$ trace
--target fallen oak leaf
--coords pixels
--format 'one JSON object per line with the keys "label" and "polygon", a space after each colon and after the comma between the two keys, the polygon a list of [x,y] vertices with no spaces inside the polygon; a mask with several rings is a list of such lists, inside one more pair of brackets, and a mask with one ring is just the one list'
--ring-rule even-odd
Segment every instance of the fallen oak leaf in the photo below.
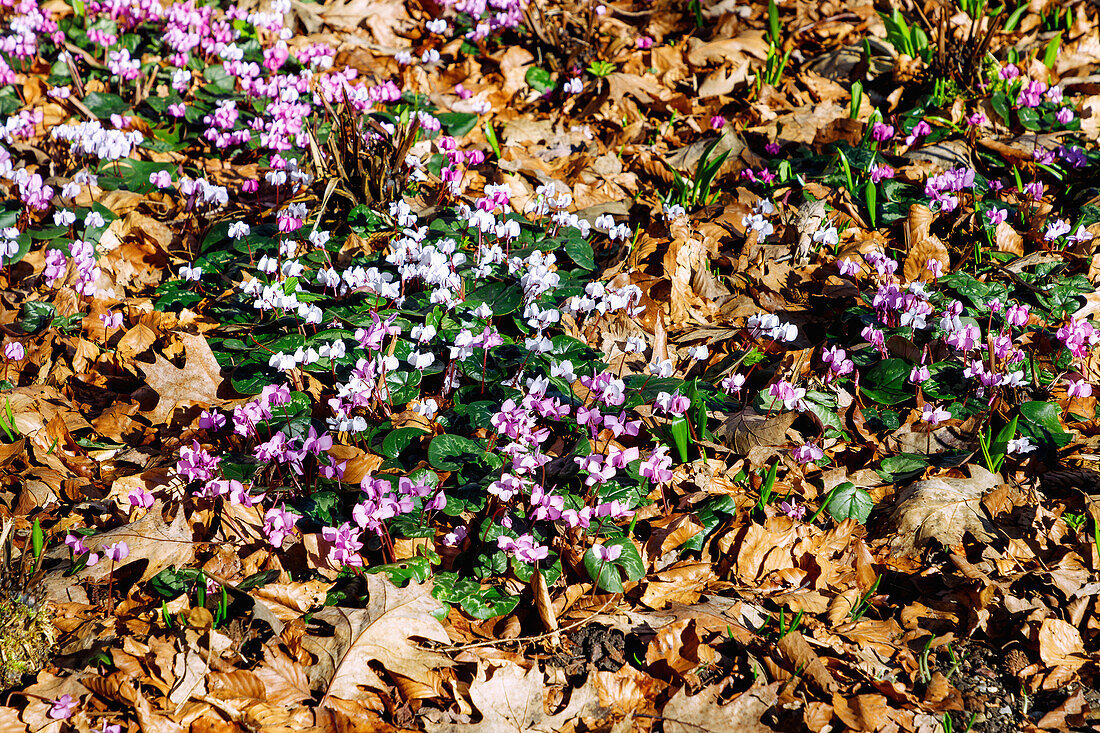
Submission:
{"label": "fallen oak leaf", "polygon": [[334,631],[333,636],[306,635],[302,645],[319,660],[309,671],[310,682],[315,687],[324,689],[324,698],[335,697],[350,700],[362,699],[361,685],[376,690],[385,690],[389,688],[369,665],[376,661],[387,671],[439,691],[439,668],[454,664],[446,655],[417,647],[410,639],[414,637],[449,645],[450,639],[441,623],[432,615],[444,607],[431,594],[431,584],[412,584],[400,589],[381,575],[365,574],[369,600],[365,609],[331,607],[314,614],[312,620],[331,625]]}
{"label": "fallen oak leaf", "polygon": [[[96,534],[86,539],[86,544],[90,551],[102,555],[105,546],[123,541],[129,548],[129,555],[122,560],[114,563],[101,557],[99,562],[82,570],[73,577],[64,577],[69,568],[68,563],[63,563],[63,567],[48,574],[43,582],[47,597],[52,597],[52,592],[70,585],[77,579],[81,580],[104,581],[113,571],[117,578],[121,569],[142,561],[147,563],[136,582],[143,582],[169,566],[186,567],[195,557],[195,545],[193,535],[183,511],[178,511],[170,525],[162,517],[165,501],[159,500],[149,508],[146,514],[136,521],[118,528]],[[61,546],[47,554],[48,558],[55,560],[68,558],[69,548]]]}
{"label": "fallen oak leaf", "polygon": [[205,408],[225,402],[217,394],[223,382],[221,368],[204,336],[179,332],[178,337],[184,346],[185,362],[183,367],[177,367],[162,355],[157,355],[154,363],[150,365],[141,363],[136,364],[144,375],[147,383],[159,396],[159,400],[153,409],[144,413],[154,425],[167,423],[177,407],[198,405]]}
{"label": "fallen oak leaf", "polygon": [[785,444],[788,440],[787,431],[793,423],[798,413],[794,412],[784,412],[768,416],[762,415],[752,408],[747,406],[741,411],[732,414],[715,412],[714,416],[725,419],[715,432],[727,446],[740,455],[747,455],[751,449],[757,446],[775,447]]}
{"label": "fallen oak leaf", "polygon": [[973,464],[970,479],[950,478],[932,478],[914,483],[900,492],[892,520],[897,528],[897,533],[890,543],[895,552],[911,554],[934,538],[946,548],[961,543],[964,535],[968,532],[981,542],[993,539],[993,526],[985,514],[981,502],[982,497],[998,482],[995,475]]}
{"label": "fallen oak leaf", "polygon": [[535,665],[526,671],[514,662],[497,667],[479,667],[476,678],[470,683],[470,699],[482,717],[481,723],[457,725],[436,729],[441,733],[555,733],[563,729],[568,721],[574,721],[584,716],[595,714],[600,708],[593,676],[582,686],[573,691],[565,708],[553,716],[546,714],[544,708],[545,686],[541,670]]}
{"label": "fallen oak leaf", "polygon": [[759,719],[777,702],[779,683],[765,684],[758,682],[728,704],[719,705],[720,686],[716,685],[706,688],[697,694],[690,697],[683,688],[670,699],[662,711],[665,733],[716,733],[730,731],[742,733],[771,733],[772,729],[762,723]]}

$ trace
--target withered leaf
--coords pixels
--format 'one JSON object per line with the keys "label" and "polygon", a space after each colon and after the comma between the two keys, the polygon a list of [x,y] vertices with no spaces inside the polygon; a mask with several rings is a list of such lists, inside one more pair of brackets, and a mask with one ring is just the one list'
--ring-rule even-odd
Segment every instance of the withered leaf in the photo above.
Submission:
{"label": "withered leaf", "polygon": [[439,668],[452,665],[451,661],[446,655],[418,648],[411,639],[418,638],[448,644],[450,640],[443,626],[432,614],[442,609],[442,604],[431,596],[431,585],[410,583],[406,588],[399,588],[380,575],[369,574],[365,576],[369,596],[368,605],[363,609],[331,607],[314,614],[313,619],[331,625],[335,631],[332,636],[307,635],[302,644],[319,660],[309,671],[311,684],[324,690],[326,696],[355,700],[363,696],[360,686],[381,690],[388,687],[371,667],[370,662],[377,662],[389,672],[435,688],[440,679]]}
{"label": "withered leaf", "polygon": [[685,689],[681,689],[668,701],[662,712],[665,733],[725,733],[729,731],[738,731],[744,733],[771,733],[772,729],[761,722],[760,718],[776,703],[779,683],[766,684],[758,682],[727,705],[719,704],[720,686],[707,687],[695,695],[689,696]]}
{"label": "withered leaf", "polygon": [[178,333],[178,337],[185,347],[185,362],[183,367],[177,367],[162,355],[157,355],[153,365],[137,364],[143,373],[149,386],[159,394],[159,400],[154,408],[145,414],[155,424],[167,423],[176,408],[197,405],[205,408],[225,402],[217,396],[222,383],[221,369],[205,338],[197,334]]}
{"label": "withered leaf", "polygon": [[437,729],[442,733],[555,733],[563,729],[567,721],[574,720],[584,714],[589,714],[598,709],[598,695],[591,678],[582,686],[572,692],[565,708],[553,716],[546,715],[544,708],[544,687],[543,674],[536,665],[527,670],[514,663],[506,663],[499,667],[479,667],[477,675],[470,685],[470,700],[482,716],[481,722],[473,725],[455,725]]}
{"label": "withered leaf", "polygon": [[891,543],[893,551],[910,554],[934,539],[947,548],[960,543],[966,531],[982,542],[993,538],[992,525],[985,513],[980,499],[997,483],[997,477],[973,464],[970,479],[948,478],[933,478],[917,482],[905,488],[898,496],[898,503],[892,516],[897,532]]}
{"label": "withered leaf", "polygon": [[742,411],[728,415],[716,431],[722,442],[738,454],[747,455],[752,448],[758,446],[772,447],[782,445],[787,442],[787,431],[798,415],[794,412],[787,412],[770,415],[761,415],[752,408],[747,406]]}

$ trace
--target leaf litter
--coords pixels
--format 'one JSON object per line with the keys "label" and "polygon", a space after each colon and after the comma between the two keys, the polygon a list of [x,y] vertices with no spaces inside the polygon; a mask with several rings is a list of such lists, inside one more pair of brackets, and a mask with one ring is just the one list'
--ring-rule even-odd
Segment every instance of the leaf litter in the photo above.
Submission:
{"label": "leaf litter", "polygon": [[[3,730],[655,730],[1084,730],[1096,722],[1098,556],[1095,398],[1096,195],[1097,11],[1084,3],[993,9],[975,2],[885,8],[867,3],[506,3],[486,14],[466,3],[293,2],[264,6],[21,4],[0,13],[24,41],[3,49],[4,235],[2,446],[4,535],[0,631]],[[469,254],[432,249],[460,283],[451,297],[441,271],[432,297],[393,267],[431,230]],[[543,418],[545,471],[534,485],[510,429]],[[365,146],[350,157],[333,129]]]}

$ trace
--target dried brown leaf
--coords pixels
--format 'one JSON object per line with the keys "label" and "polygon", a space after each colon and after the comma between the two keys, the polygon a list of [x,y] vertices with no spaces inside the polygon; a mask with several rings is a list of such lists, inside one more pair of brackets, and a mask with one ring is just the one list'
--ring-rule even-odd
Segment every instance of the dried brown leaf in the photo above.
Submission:
{"label": "dried brown leaf", "polygon": [[332,696],[352,700],[362,697],[359,685],[384,691],[387,687],[369,664],[376,661],[389,672],[438,688],[440,679],[439,668],[452,665],[451,659],[442,654],[421,649],[412,642],[413,637],[448,644],[450,640],[441,624],[432,614],[443,608],[442,604],[431,596],[431,585],[410,583],[406,588],[399,588],[380,575],[365,575],[369,598],[366,609],[327,608],[313,615],[313,620],[332,625],[335,634],[328,637],[310,635],[303,638],[303,646],[319,659],[309,672],[311,683],[325,690],[325,697]]}
{"label": "dried brown leaf", "polygon": [[760,718],[776,703],[779,683],[766,684],[759,682],[727,704],[723,705],[719,703],[721,689],[717,686],[707,687],[697,694],[690,697],[684,688],[678,691],[668,702],[662,711],[665,733],[727,733],[731,731],[742,733],[771,733],[772,729],[761,722]]}
{"label": "dried brown leaf", "polygon": [[761,415],[750,406],[746,406],[742,411],[727,415],[716,431],[722,443],[728,446],[737,454],[747,455],[752,448],[759,446],[774,447],[787,443],[787,432],[797,416],[796,412],[785,412],[772,415]]}
{"label": "dried brown leaf", "polygon": [[442,727],[436,729],[442,733],[557,733],[570,721],[597,710],[599,696],[591,678],[582,686],[573,690],[565,708],[553,716],[546,715],[544,707],[545,687],[542,673],[536,665],[525,671],[518,664],[506,663],[499,667],[481,666],[469,687],[471,701],[482,717],[480,723]]}
{"label": "dried brown leaf", "polygon": [[1049,666],[1063,666],[1076,669],[1083,665],[1086,661],[1084,644],[1079,629],[1065,621],[1055,618],[1047,618],[1042,623],[1039,633],[1039,654],[1042,661]]}
{"label": "dried brown leaf", "polygon": [[939,238],[934,235],[928,234],[924,238],[914,241],[904,264],[903,273],[906,281],[930,280],[934,278],[932,271],[928,269],[928,262],[937,261],[945,274],[950,271],[950,255],[948,249]]}
{"label": "dried brown leaf", "polygon": [[994,238],[994,246],[996,250],[1013,254],[1018,257],[1022,257],[1024,253],[1023,239],[1021,235],[1014,230],[1007,222],[1000,222],[995,229]]}
{"label": "dried brown leaf", "polygon": [[947,548],[962,542],[964,534],[968,532],[981,541],[993,539],[992,525],[985,514],[981,499],[997,482],[997,477],[973,464],[970,479],[950,478],[932,478],[912,484],[900,492],[892,520],[898,530],[890,545],[895,552],[910,554],[934,539]]}
{"label": "dried brown leaf", "polygon": [[165,357],[158,354],[153,365],[138,363],[138,367],[144,374],[148,385],[158,393],[159,399],[154,409],[145,413],[153,424],[163,424],[168,422],[176,408],[197,405],[205,408],[224,403],[217,395],[223,382],[220,366],[203,335],[181,333],[177,336],[183,344],[185,352],[185,362],[183,367],[177,367]]}

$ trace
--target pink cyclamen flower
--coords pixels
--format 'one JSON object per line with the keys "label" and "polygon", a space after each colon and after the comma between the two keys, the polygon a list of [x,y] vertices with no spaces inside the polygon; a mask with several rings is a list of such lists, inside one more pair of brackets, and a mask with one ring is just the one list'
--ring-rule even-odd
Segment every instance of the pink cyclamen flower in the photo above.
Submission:
{"label": "pink cyclamen flower", "polygon": [[132,507],[147,509],[151,507],[155,500],[154,495],[148,490],[142,487],[136,487],[130,491],[127,498]]}
{"label": "pink cyclamen flower", "polygon": [[111,329],[121,327],[123,320],[123,316],[121,312],[108,311],[98,316],[106,329]]}
{"label": "pink cyclamen flower", "polygon": [[647,49],[651,48],[654,44],[654,40],[650,37],[646,36],[642,36],[635,39],[635,44],[638,49]]}
{"label": "pink cyclamen flower", "polygon": [[602,562],[613,562],[621,556],[622,552],[622,546],[618,545],[608,546],[600,544],[593,546],[592,550],[595,557]]}
{"label": "pink cyclamen flower", "polygon": [[273,507],[265,513],[263,532],[273,547],[278,548],[282,546],[284,539],[292,533],[299,515],[293,513],[286,510],[285,505],[281,507]]}
{"label": "pink cyclamen flower", "polygon": [[808,442],[801,445],[792,450],[792,455],[798,463],[807,464],[812,463],[817,461],[824,457],[824,452],[819,446],[812,442]]}
{"label": "pink cyclamen flower", "polygon": [[168,170],[159,170],[149,174],[149,183],[159,188],[165,188],[170,186],[172,182],[171,175]]}
{"label": "pink cyclamen flower", "polygon": [[225,415],[219,412],[214,412],[204,411],[200,414],[199,421],[199,425],[200,429],[215,430],[219,430],[227,424],[227,419]]}
{"label": "pink cyclamen flower", "polygon": [[785,501],[779,505],[780,510],[787,516],[793,520],[800,521],[804,518],[807,510],[804,505],[799,505],[793,502]]}
{"label": "pink cyclamen flower", "polygon": [[721,115],[716,115],[711,118],[710,122],[712,129],[717,130],[721,130],[726,124],[727,120]]}
{"label": "pink cyclamen flower", "polygon": [[4,356],[9,361],[20,361],[24,359],[26,355],[25,348],[21,342],[11,342],[4,346]]}
{"label": "pink cyclamen flower", "polygon": [[838,270],[840,275],[846,277],[854,277],[860,272],[860,266],[856,260],[847,257],[837,261]]}
{"label": "pink cyclamen flower", "polygon": [[1082,379],[1076,380],[1068,380],[1067,385],[1067,396],[1072,399],[1079,398],[1086,398],[1092,395],[1092,388],[1091,384]]}
{"label": "pink cyclamen flower", "polygon": [[894,127],[881,122],[876,122],[872,127],[872,137],[877,142],[885,142],[893,138],[895,131]]}
{"label": "pink cyclamen flower", "polygon": [[52,701],[52,706],[47,714],[50,719],[57,720],[65,720],[71,717],[78,704],[69,694],[65,694],[57,699]]}
{"label": "pink cyclamen flower", "polygon": [[922,409],[922,413],[920,417],[922,421],[934,426],[946,420],[951,419],[951,413],[945,409],[936,407],[930,403],[925,403]]}
{"label": "pink cyclamen flower", "polygon": [[873,183],[878,184],[884,180],[893,178],[896,172],[892,167],[886,164],[876,164],[870,168],[870,176]]}
{"label": "pink cyclamen flower", "polygon": [[130,549],[128,545],[124,540],[110,545],[103,548],[105,557],[115,562],[119,562],[128,557],[130,553]]}
{"label": "pink cyclamen flower", "polygon": [[1061,124],[1066,125],[1073,121],[1075,117],[1074,112],[1068,108],[1064,107],[1059,109],[1055,116],[1057,121]]}

